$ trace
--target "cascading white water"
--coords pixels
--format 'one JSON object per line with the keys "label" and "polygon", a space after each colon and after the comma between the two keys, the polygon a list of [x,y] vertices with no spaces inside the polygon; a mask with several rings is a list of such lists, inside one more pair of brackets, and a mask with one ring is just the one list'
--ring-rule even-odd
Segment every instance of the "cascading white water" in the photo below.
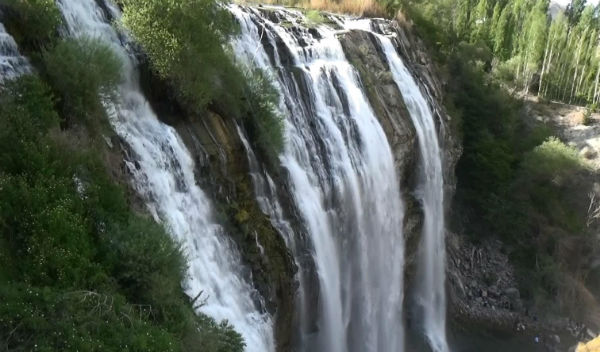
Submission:
{"label": "cascading white water", "polygon": [[[195,182],[193,159],[175,130],[159,121],[140,91],[135,65],[116,32],[95,0],[58,0],[58,5],[66,21],[69,35],[97,37],[109,44],[122,59],[124,67],[125,81],[120,87],[119,94],[121,101],[116,105],[107,104],[107,110],[111,117],[111,123],[116,131],[130,146],[135,162],[129,164],[137,191],[146,200],[148,208],[155,218],[163,223],[175,239],[183,244],[188,260],[188,277],[185,283],[186,293],[192,297],[203,291],[206,304],[200,308],[202,312],[218,320],[227,319],[244,338],[247,345],[246,350],[258,352],[274,351],[272,320],[266,313],[262,313],[252,297],[257,295],[251,287],[239,274],[243,272],[238,253],[224,234],[222,228],[214,222],[209,199]],[[113,14],[118,16],[118,9],[107,3]]]}
{"label": "cascading white water", "polygon": [[[402,227],[404,213],[392,153],[384,133],[362,91],[356,72],[345,57],[335,30],[323,26],[309,30],[298,27],[294,30],[273,23],[260,14],[258,10],[234,5],[229,8],[241,24],[242,34],[234,45],[238,55],[268,71],[275,71],[276,84],[282,96],[281,109],[285,116],[286,148],[280,159],[289,176],[288,185],[294,201],[309,231],[319,278],[320,304],[319,330],[316,336],[306,336],[301,349],[308,351],[403,351],[402,301],[403,297],[403,255],[404,247]],[[280,17],[292,24],[307,20],[297,11],[270,8]]]}
{"label": "cascading white water", "polygon": [[4,81],[12,79],[22,74],[30,72],[31,68],[27,60],[19,53],[17,45],[14,39],[6,31],[4,25],[0,22],[0,84]]}
{"label": "cascading white water", "polygon": [[419,87],[397,53],[390,39],[381,35],[376,35],[385,54],[395,81],[401,92],[410,114],[417,133],[422,166],[418,196],[422,203],[424,214],[424,225],[422,239],[419,250],[418,275],[419,280],[417,298],[422,311],[423,326],[428,340],[432,349],[437,352],[447,352],[449,349],[446,338],[445,255],[444,201],[442,159],[440,145],[432,111]]}

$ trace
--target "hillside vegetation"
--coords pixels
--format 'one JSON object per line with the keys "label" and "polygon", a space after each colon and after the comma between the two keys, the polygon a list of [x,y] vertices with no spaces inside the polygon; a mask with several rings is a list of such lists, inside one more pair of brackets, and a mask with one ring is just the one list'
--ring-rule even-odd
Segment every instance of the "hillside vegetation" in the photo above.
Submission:
{"label": "hillside vegetation", "polygon": [[184,294],[181,285],[185,281],[186,261],[180,248],[160,225],[146,215],[133,211],[124,186],[107,169],[107,161],[116,150],[110,150],[101,136],[112,136],[103,104],[118,103],[117,86],[123,80],[120,60],[107,45],[93,38],[64,39],[57,36],[61,21],[54,1],[48,0],[13,1],[3,4],[3,10],[9,13],[7,25],[33,60],[38,74],[21,77],[0,86],[0,280],[0,349],[10,351],[243,351],[244,343],[240,335],[226,322],[219,323],[195,311],[198,307]]}

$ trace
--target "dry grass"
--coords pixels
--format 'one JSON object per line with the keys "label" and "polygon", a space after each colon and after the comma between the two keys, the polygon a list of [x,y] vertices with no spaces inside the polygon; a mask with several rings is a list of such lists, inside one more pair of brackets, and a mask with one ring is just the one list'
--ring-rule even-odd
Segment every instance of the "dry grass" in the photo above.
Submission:
{"label": "dry grass", "polygon": [[347,14],[370,17],[386,17],[385,9],[375,0],[341,0],[337,1],[333,0],[237,0],[238,2],[245,3],[278,5],[299,7],[309,10],[313,10],[324,11],[334,13]]}
{"label": "dry grass", "polygon": [[385,11],[379,3],[374,0],[343,0],[339,1],[323,0],[309,0],[303,3],[302,6],[311,9],[336,13],[350,14],[371,17],[385,17]]}
{"label": "dry grass", "polygon": [[403,12],[399,10],[396,14],[395,19],[401,26],[404,26],[408,28],[411,28],[413,24],[412,21],[409,20]]}

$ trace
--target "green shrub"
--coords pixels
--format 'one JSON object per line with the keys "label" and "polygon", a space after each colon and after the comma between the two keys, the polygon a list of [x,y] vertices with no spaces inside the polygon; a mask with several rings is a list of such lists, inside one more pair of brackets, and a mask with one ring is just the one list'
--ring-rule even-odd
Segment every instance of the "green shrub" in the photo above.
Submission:
{"label": "green shrub", "polygon": [[283,120],[278,110],[278,106],[279,98],[278,91],[274,88],[269,79],[265,74],[258,70],[248,73],[246,79],[248,86],[246,93],[247,97],[249,123],[246,124],[250,135],[262,154],[267,157],[267,160],[274,165],[278,165],[277,158],[284,146],[284,127]]}
{"label": "green shrub", "polygon": [[518,162],[521,139],[518,133],[523,127],[518,114],[519,104],[500,88],[489,81],[475,65],[461,56],[450,59],[450,67],[453,77],[450,97],[456,110],[460,112],[464,149],[463,154],[457,166],[459,196],[466,197],[473,208],[481,214],[477,218],[484,218],[482,212],[487,211],[488,207],[485,203],[493,197],[489,195],[499,195],[506,191],[514,175]]}
{"label": "green shrub", "polygon": [[593,107],[587,107],[584,112],[583,120],[583,124],[587,126],[591,125],[593,122],[592,118],[591,118],[593,110]]}
{"label": "green shrub", "polygon": [[34,172],[43,172],[48,166],[44,155],[51,148],[48,139],[44,137],[52,127],[58,127],[59,117],[54,110],[54,103],[48,87],[36,78],[32,76],[24,76],[17,81],[7,82],[5,87],[0,88],[0,134],[0,171],[5,173],[16,174],[22,173],[27,174]]}
{"label": "green shrub", "polygon": [[68,124],[77,121],[84,122],[93,127],[102,121],[103,113],[102,101],[115,100],[117,96],[116,92],[118,84],[122,82],[122,62],[109,45],[105,44],[101,40],[87,37],[72,39],[66,39],[58,43],[54,48],[47,50],[43,53],[44,70],[52,87],[57,93],[61,101],[64,115]]}
{"label": "green shrub", "polygon": [[160,0],[121,0],[124,7],[122,21],[142,46],[149,58],[152,66],[162,78],[170,82],[176,90],[178,101],[193,115],[202,115],[208,106],[224,117],[243,121],[250,134],[251,141],[271,163],[277,164],[277,156],[283,148],[284,141],[282,120],[277,111],[278,93],[271,85],[268,78],[256,70],[247,73],[235,64],[229,52],[225,49],[226,39],[237,31],[237,25],[230,14],[213,0],[187,0],[176,2],[167,2]]}
{"label": "green shrub", "polygon": [[309,26],[317,26],[324,23],[325,22],[325,18],[321,15],[320,11],[316,10],[308,10],[305,14]]}
{"label": "green shrub", "polygon": [[546,218],[548,223],[572,233],[579,233],[583,229],[585,221],[584,217],[585,211],[578,206],[578,193],[575,186],[578,178],[588,167],[585,162],[578,154],[577,150],[563,143],[553,136],[527,154],[522,161],[519,177],[515,184],[519,197],[527,197],[531,214],[541,214]]}
{"label": "green shrub", "polygon": [[48,351],[180,351],[182,346],[177,337],[148,322],[148,318],[150,314],[149,307],[127,304],[122,296],[95,292],[86,290],[60,291],[51,287],[37,288],[22,283],[14,284],[0,283],[0,339],[7,350]]}
{"label": "green shrub", "polygon": [[137,302],[157,305],[165,301],[167,296],[177,296],[181,289],[180,285],[183,280],[186,267],[184,259],[179,247],[169,236],[165,236],[164,230],[152,220],[137,216],[129,219],[126,224],[115,224],[104,237],[106,244],[106,253],[110,254],[110,259],[113,275],[126,290],[128,298]]}
{"label": "green shrub", "polygon": [[239,99],[241,86],[239,73],[223,48],[226,37],[236,31],[235,23],[227,11],[212,0],[191,0],[173,1],[151,0],[122,0],[123,8],[122,22],[129,29],[145,50],[154,69],[164,78],[170,81],[178,89],[181,101],[190,109],[199,113],[212,101],[227,98],[232,98],[227,102],[223,101],[222,107],[228,108],[230,103],[237,105],[233,99]]}
{"label": "green shrub", "polygon": [[549,139],[525,155],[522,165],[523,170],[526,174],[528,178],[535,182],[545,180],[550,180],[555,183],[558,184],[567,177],[572,175],[576,172],[586,168],[585,164],[575,148],[566,145],[555,137],[550,137]]}
{"label": "green shrub", "polygon": [[508,83],[513,83],[515,80],[515,73],[517,70],[516,68],[519,64],[519,57],[516,57],[509,60],[503,62],[499,62],[494,68],[493,75],[494,73],[495,78],[503,82]]}
{"label": "green shrub", "polygon": [[58,29],[62,22],[62,17],[60,11],[56,5],[55,0],[4,0],[3,2],[8,12],[3,20],[18,42],[23,45],[26,49],[31,50],[46,46],[51,46],[56,39],[58,33]]}

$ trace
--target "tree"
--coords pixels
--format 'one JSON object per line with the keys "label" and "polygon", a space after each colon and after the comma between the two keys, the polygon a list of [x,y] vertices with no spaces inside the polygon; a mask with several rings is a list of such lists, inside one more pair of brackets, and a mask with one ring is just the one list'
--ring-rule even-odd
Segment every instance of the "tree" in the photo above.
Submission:
{"label": "tree", "polygon": [[470,18],[471,0],[457,0],[456,9],[455,19],[454,24],[454,29],[459,39],[467,38],[471,27]]}
{"label": "tree", "polygon": [[511,10],[509,6],[506,6],[502,11],[495,29],[494,38],[494,52],[501,60],[505,60],[509,58],[509,53],[511,52],[510,43],[510,38],[512,37],[513,27]]}
{"label": "tree", "polygon": [[566,10],[565,12],[567,16],[568,20],[570,26],[573,26],[578,23],[581,16],[586,7],[586,4],[587,0],[572,0],[570,4],[568,5]]}
{"label": "tree", "polygon": [[493,20],[489,16],[489,9],[488,0],[480,0],[475,8],[471,17],[471,29],[472,27],[471,41],[474,42],[482,41],[488,45],[489,39],[490,22]]}

